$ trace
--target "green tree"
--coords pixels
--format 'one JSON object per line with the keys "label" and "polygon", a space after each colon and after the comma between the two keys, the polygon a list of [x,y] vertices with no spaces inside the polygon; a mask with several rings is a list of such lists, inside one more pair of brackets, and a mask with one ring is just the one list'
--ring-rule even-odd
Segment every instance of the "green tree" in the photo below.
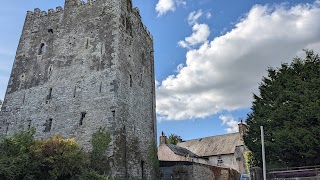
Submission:
{"label": "green tree", "polygon": [[265,136],[265,144],[267,164],[271,167],[298,166],[320,164],[320,110],[320,61],[319,56],[312,51],[305,50],[306,56],[304,59],[300,58],[295,58],[291,64],[281,64],[281,67],[276,69],[270,68],[267,70],[268,76],[263,78],[259,87],[260,95],[254,95],[254,99],[251,113],[247,117],[247,123],[249,126],[249,130],[245,140],[247,147],[252,151],[257,163],[261,165],[261,153],[260,126],[264,126]]}
{"label": "green tree", "polygon": [[167,142],[168,144],[172,144],[176,145],[180,140],[181,139],[180,136],[174,134],[170,134],[168,138],[167,137]]}
{"label": "green tree", "polygon": [[99,128],[99,130],[92,135],[92,139],[91,142],[93,149],[91,153],[90,154],[90,158],[91,168],[101,174],[108,174],[109,168],[109,163],[108,158],[106,154],[106,152],[109,146],[109,144],[111,141],[111,137],[109,132],[104,128]]}

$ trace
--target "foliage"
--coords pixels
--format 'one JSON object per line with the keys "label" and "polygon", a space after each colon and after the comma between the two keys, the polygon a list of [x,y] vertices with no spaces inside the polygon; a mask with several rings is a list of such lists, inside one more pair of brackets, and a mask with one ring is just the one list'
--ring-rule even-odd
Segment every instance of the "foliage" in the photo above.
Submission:
{"label": "foliage", "polygon": [[167,140],[168,145],[169,144],[173,144],[176,145],[180,140],[180,136],[174,134],[170,134]]}
{"label": "foliage", "polygon": [[248,148],[253,151],[257,163],[261,165],[261,157],[260,126],[264,126],[265,134],[265,144],[267,164],[277,167],[290,166],[294,166],[313,165],[320,164],[320,110],[320,61],[319,56],[310,51],[306,51],[306,59],[295,58],[291,64],[282,64],[280,68],[276,69],[271,68],[267,69],[268,77],[264,77],[259,87],[260,95],[254,95],[254,99],[252,109],[252,113],[248,114],[247,123],[249,126],[249,132],[245,139],[245,142]]}
{"label": "foliage", "polygon": [[158,153],[157,149],[158,150],[156,145],[152,145],[149,150],[148,157],[148,163],[152,165],[155,172],[156,172],[155,176],[158,177],[159,177],[160,170],[160,166],[158,158]]}
{"label": "foliage", "polygon": [[249,175],[250,171],[250,168],[256,166],[256,163],[254,159],[252,151],[246,151],[244,154],[246,169],[246,171]]}
{"label": "foliage", "polygon": [[27,169],[31,168],[35,164],[30,161],[30,159],[31,159],[29,151],[29,147],[34,144],[34,141],[33,136],[35,132],[33,128],[28,131],[14,134],[12,137],[4,137],[0,144],[0,177],[6,177],[9,179],[23,179],[28,173]]}
{"label": "foliage", "polygon": [[[109,180],[105,170],[108,164],[107,158],[105,153],[111,140],[110,135],[105,129],[100,129],[95,133],[93,135],[92,139],[93,151],[89,153],[83,151],[74,139],[66,139],[59,135],[55,135],[45,140],[34,140],[33,136],[35,132],[35,129],[31,129],[27,131],[17,133],[10,137],[4,137],[0,144],[0,179],[10,179],[15,180],[26,179],[30,180],[35,179],[46,179],[51,180],[61,179],[66,180],[70,179],[97,180]],[[99,172],[100,169],[103,173]]]}
{"label": "foliage", "polygon": [[92,139],[91,141],[93,149],[90,155],[91,168],[101,174],[107,174],[109,170],[109,163],[108,158],[106,154],[106,152],[109,146],[109,144],[111,141],[111,137],[108,131],[104,128],[99,128],[99,130],[92,135]]}

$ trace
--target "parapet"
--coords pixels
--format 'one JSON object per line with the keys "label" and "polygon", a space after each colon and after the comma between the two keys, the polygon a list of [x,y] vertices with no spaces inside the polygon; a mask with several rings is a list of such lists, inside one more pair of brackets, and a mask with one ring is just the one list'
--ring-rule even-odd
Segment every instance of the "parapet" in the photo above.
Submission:
{"label": "parapet", "polygon": [[51,15],[53,15],[57,13],[63,12],[63,8],[60,6],[58,7],[56,7],[56,12],[54,9],[50,9],[47,11],[42,11],[38,8],[35,8],[33,12],[31,11],[27,11],[27,16],[41,17]]}

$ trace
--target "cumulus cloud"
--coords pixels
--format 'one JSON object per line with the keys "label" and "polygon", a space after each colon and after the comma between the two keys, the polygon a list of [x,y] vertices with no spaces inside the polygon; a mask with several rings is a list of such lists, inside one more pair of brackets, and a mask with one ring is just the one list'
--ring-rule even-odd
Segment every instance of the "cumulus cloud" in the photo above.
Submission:
{"label": "cumulus cloud", "polygon": [[210,34],[210,29],[208,25],[206,24],[200,24],[196,23],[192,28],[193,32],[191,36],[187,37],[186,37],[184,41],[180,41],[179,40],[178,45],[185,48],[190,48],[201,43],[202,43],[206,42]]}
{"label": "cumulus cloud", "polygon": [[156,9],[155,7],[157,14],[158,12],[158,16],[164,15],[165,14],[170,11],[174,12],[177,6],[182,5],[186,5],[186,1],[182,0],[159,0],[157,4],[156,5]]}
{"label": "cumulus cloud", "polygon": [[229,133],[233,133],[238,132],[238,128],[239,130],[238,126],[239,122],[235,120],[235,118],[231,115],[220,115],[219,118],[222,122],[223,120],[223,125],[225,125],[229,127],[225,129],[224,130]]}
{"label": "cumulus cloud", "polygon": [[163,80],[157,87],[157,112],[163,119],[170,120],[180,120],[196,118],[203,118],[224,110],[233,110],[250,107],[252,100],[252,93],[258,93],[258,85],[262,78],[266,73],[267,67],[279,67],[281,62],[290,62],[302,49],[310,47],[320,50],[320,23],[317,23],[320,18],[320,7],[319,0],[312,4],[303,4],[287,7],[281,5],[273,7],[257,5],[252,7],[245,17],[236,24],[234,28],[222,36],[214,38],[211,42],[194,38],[186,38],[183,42],[188,45],[203,42],[200,47],[188,51],[186,55],[186,61],[185,66],[179,68],[179,73],[170,76]]}
{"label": "cumulus cloud", "polygon": [[189,25],[195,25],[193,24],[197,23],[198,19],[203,15],[201,8],[200,10],[191,12],[188,16],[188,21]]}

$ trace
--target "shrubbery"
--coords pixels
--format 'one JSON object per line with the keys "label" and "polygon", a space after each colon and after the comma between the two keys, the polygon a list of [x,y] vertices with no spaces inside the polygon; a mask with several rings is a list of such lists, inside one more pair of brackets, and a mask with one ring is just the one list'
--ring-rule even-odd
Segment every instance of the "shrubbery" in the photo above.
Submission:
{"label": "shrubbery", "polygon": [[32,129],[24,132],[17,133],[10,137],[2,137],[0,144],[0,179],[20,180],[21,179],[31,180],[35,179],[58,180],[78,179],[93,180],[109,180],[108,176],[104,174],[108,173],[108,161],[104,153],[106,151],[111,140],[110,135],[105,129],[100,129],[94,134],[92,139],[93,147],[93,151],[89,153],[82,150],[74,139],[66,139],[59,135],[55,135],[46,140],[35,140],[33,137],[36,129]]}

